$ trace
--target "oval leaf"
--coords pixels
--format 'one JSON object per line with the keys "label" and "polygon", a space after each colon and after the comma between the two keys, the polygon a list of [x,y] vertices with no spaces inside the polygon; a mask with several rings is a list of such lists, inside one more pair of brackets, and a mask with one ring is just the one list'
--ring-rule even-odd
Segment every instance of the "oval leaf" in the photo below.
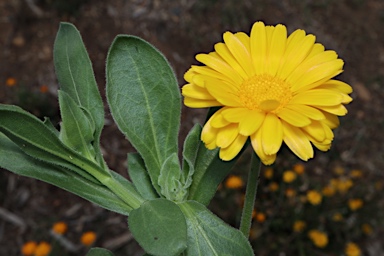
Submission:
{"label": "oval leaf", "polygon": [[179,207],[174,203],[166,199],[156,199],[144,202],[139,208],[132,211],[131,212],[128,218],[128,222],[130,230],[135,238],[147,253],[158,256],[167,256],[178,255],[186,249],[187,243],[187,228],[184,216]]}
{"label": "oval leaf", "polygon": [[188,228],[188,241],[186,253],[187,256],[203,255],[206,256],[230,256],[234,255],[249,256],[254,255],[251,247],[246,237],[238,230],[230,226],[208,210],[205,206],[195,201],[187,201],[178,205],[184,214]]}
{"label": "oval leaf", "polygon": [[178,137],[181,103],[181,98],[176,78],[172,70],[164,56],[150,44],[143,40],[134,36],[120,35],[114,41],[109,51],[107,62],[107,97],[112,115],[119,128],[137,150],[143,158],[155,189],[160,193],[160,189],[157,183],[160,170],[163,163],[171,153],[178,153]]}

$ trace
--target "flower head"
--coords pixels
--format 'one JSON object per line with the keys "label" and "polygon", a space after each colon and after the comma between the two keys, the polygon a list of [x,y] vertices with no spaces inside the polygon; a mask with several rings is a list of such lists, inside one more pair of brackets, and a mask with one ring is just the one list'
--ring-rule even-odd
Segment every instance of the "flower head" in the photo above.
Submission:
{"label": "flower head", "polygon": [[306,226],[306,223],[305,222],[301,220],[298,220],[294,222],[293,227],[294,232],[295,232],[299,233],[303,231]]}
{"label": "flower head", "polygon": [[35,253],[34,255],[37,256],[45,256],[49,255],[49,254],[51,251],[51,245],[48,243],[43,241],[39,243],[36,248]]}
{"label": "flower head", "polygon": [[81,240],[81,243],[86,246],[91,246],[95,241],[97,237],[95,232],[89,231],[84,233],[83,233],[80,240]]}
{"label": "flower head", "polygon": [[297,176],[295,172],[291,170],[288,170],[284,172],[283,175],[283,180],[285,183],[289,183],[293,182],[296,178],[296,176]]}
{"label": "flower head", "polygon": [[54,226],[53,224],[52,230],[54,233],[61,234],[61,235],[66,233],[68,227],[66,223],[61,221],[59,222],[54,223]]}
{"label": "flower head", "polygon": [[228,177],[225,183],[225,186],[228,188],[233,189],[237,189],[242,188],[244,184],[242,178],[238,176],[232,175]]}
{"label": "flower head", "polygon": [[360,199],[349,199],[348,201],[348,205],[351,210],[354,211],[358,210],[359,209],[363,206],[363,201]]}
{"label": "flower head", "polygon": [[312,241],[314,245],[320,248],[323,248],[327,246],[328,242],[328,238],[327,234],[321,231],[317,230],[310,230],[308,234],[309,237]]}
{"label": "flower head", "polygon": [[311,190],[307,192],[307,200],[313,205],[319,205],[321,203],[322,199],[322,195],[318,192],[314,190]]}
{"label": "flower head", "polygon": [[346,256],[359,256],[361,255],[361,251],[360,248],[354,243],[350,242],[346,244],[345,252]]}
{"label": "flower head", "polygon": [[353,100],[347,95],[353,91],[347,83],[331,79],[342,72],[343,62],[334,51],[326,50],[323,45],[315,42],[315,35],[308,35],[302,30],[297,30],[288,36],[286,27],[280,24],[276,26],[266,26],[261,22],[257,22],[253,25],[250,36],[242,32],[238,33],[225,32],[223,36],[224,41],[215,45],[215,51],[208,54],[198,54],[195,58],[206,66],[192,66],[186,73],[184,77],[188,83],[182,89],[185,106],[196,108],[220,106],[219,110],[212,115],[203,128],[201,139],[209,149],[220,148],[220,158],[224,160],[232,160],[239,152],[249,137],[253,148],[264,164],[272,164],[283,142],[301,159],[306,160],[313,157],[314,153],[311,143],[320,150],[325,151],[329,149],[334,135],[332,130],[339,125],[338,116],[346,115],[347,111],[344,105]]}
{"label": "flower head", "polygon": [[22,255],[26,256],[30,256],[34,254],[36,250],[37,246],[37,243],[34,241],[30,241],[28,242],[24,244],[23,244],[21,252],[22,252]]}
{"label": "flower head", "polygon": [[11,87],[15,86],[17,82],[18,81],[14,78],[12,77],[8,77],[10,78],[7,78],[5,84],[7,85],[5,86]]}

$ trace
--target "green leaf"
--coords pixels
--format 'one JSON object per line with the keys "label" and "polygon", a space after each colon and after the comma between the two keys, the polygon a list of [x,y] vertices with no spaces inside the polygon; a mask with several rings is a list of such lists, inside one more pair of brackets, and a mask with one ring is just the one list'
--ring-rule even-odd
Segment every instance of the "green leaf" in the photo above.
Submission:
{"label": "green leaf", "polygon": [[202,128],[199,124],[196,124],[190,131],[186,138],[184,142],[183,151],[183,163],[182,172],[184,183],[184,188],[187,189],[191,186],[193,179],[193,175],[195,171],[195,168],[194,168],[199,146],[200,144],[200,136]]}
{"label": "green leaf", "polygon": [[[83,177],[74,173],[67,168],[49,164],[38,160],[27,155],[14,143],[3,134],[0,132],[0,167],[8,170],[16,174],[37,179],[51,184],[73,193],[102,207],[107,209],[124,215],[128,215],[131,209],[117,196],[99,182],[91,182]],[[114,177],[120,180],[125,178],[121,177],[122,178]],[[115,175],[118,176],[117,172]]]}
{"label": "green leaf", "polygon": [[136,188],[143,198],[148,200],[157,198],[158,196],[152,185],[150,178],[145,167],[145,166],[144,162],[139,153],[129,153],[128,156],[128,168],[129,176],[134,184]]}
{"label": "green leaf", "polygon": [[68,94],[63,91],[58,92],[59,97],[60,109],[62,118],[62,122],[60,134],[60,137],[64,144],[65,144],[81,154],[85,157],[93,161],[95,160],[95,153],[92,144],[94,137],[95,128],[93,120],[87,117],[86,110],[82,110]]}
{"label": "green leaf", "polygon": [[99,180],[110,177],[110,173],[66,146],[61,142],[54,131],[42,121],[34,116],[18,107],[0,104],[0,132],[4,133],[9,138],[15,143],[28,155],[43,161],[56,165],[62,166],[74,171],[85,178],[93,182],[97,182],[95,178]]}
{"label": "green leaf", "polygon": [[189,190],[189,194],[188,199],[197,201],[207,206],[215,194],[218,186],[224,179],[229,173],[236,162],[240,154],[231,161],[222,161],[219,157],[219,149],[210,150],[205,147],[204,143],[200,141],[199,147],[197,155],[195,162],[195,171],[193,177],[193,182]]}
{"label": "green leaf", "polygon": [[107,80],[107,97],[112,115],[119,128],[137,150],[143,158],[153,185],[159,194],[161,189],[157,183],[161,167],[165,160],[173,153],[178,153],[178,137],[181,103],[181,98],[176,78],[166,59],[160,52],[147,42],[134,36],[121,35],[116,37],[109,51],[106,70]]}
{"label": "green leaf", "polygon": [[62,22],[57,34],[54,46],[54,63],[57,76],[61,90],[67,93],[76,103],[79,107],[83,108],[89,112],[95,125],[94,146],[97,153],[98,162],[102,165],[105,165],[101,155],[99,146],[100,136],[104,123],[104,107],[93,72],[92,65],[81,37],[79,32],[73,24]]}
{"label": "green leaf", "polygon": [[178,255],[186,249],[187,237],[187,228],[184,216],[179,207],[171,201],[160,198],[145,202],[137,209],[133,210],[128,218],[128,222],[130,230],[135,238],[147,253],[157,256],[167,256]]}
{"label": "green leaf", "polygon": [[205,206],[195,201],[187,201],[178,205],[184,214],[187,223],[188,231],[188,241],[186,255],[195,256],[195,255],[214,256],[226,256],[239,255],[243,256],[254,255],[251,247],[246,237],[238,230],[230,226],[208,210]]}
{"label": "green leaf", "polygon": [[168,157],[165,161],[160,171],[160,175],[158,179],[158,183],[161,188],[161,194],[170,200],[175,201],[182,201],[185,197],[188,191],[184,189],[184,185],[181,179],[181,173],[178,156],[174,153]]}
{"label": "green leaf", "polygon": [[95,247],[97,248],[91,248],[87,254],[85,255],[88,256],[114,256],[114,254],[108,250],[103,248],[99,248]]}

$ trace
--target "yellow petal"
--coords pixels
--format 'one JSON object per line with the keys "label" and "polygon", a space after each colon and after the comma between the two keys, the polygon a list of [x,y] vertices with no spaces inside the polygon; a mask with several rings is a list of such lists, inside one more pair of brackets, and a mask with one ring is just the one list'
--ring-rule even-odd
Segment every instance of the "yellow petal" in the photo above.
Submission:
{"label": "yellow petal", "polygon": [[219,43],[215,44],[215,50],[227,63],[229,65],[244,79],[246,79],[249,77],[244,70],[233,56],[226,45],[223,43]]}
{"label": "yellow petal", "polygon": [[325,140],[325,132],[323,127],[321,123],[316,121],[314,121],[309,125],[307,126],[302,128],[302,130],[308,134],[311,137],[318,142],[321,142]]}
{"label": "yellow petal", "polygon": [[278,117],[289,123],[294,126],[299,127],[303,127],[308,125],[312,122],[311,121],[308,117],[304,115],[300,112],[291,110],[292,109],[286,108],[282,108],[277,114]]}
{"label": "yellow petal", "polygon": [[335,51],[325,51],[323,52],[318,54],[310,58],[305,59],[289,76],[286,80],[289,84],[295,85],[301,77],[313,69],[317,67],[321,64],[332,61],[337,59],[337,55]]}
{"label": "yellow petal", "polygon": [[217,146],[222,148],[226,148],[227,147],[234,141],[238,134],[238,125],[236,124],[230,124],[226,126],[221,128],[220,128],[217,134],[216,141]]}
{"label": "yellow petal", "polygon": [[313,107],[305,105],[293,104],[289,104],[284,107],[287,108],[293,111],[300,113],[313,120],[320,120],[325,119],[325,117],[321,111]]}
{"label": "yellow petal", "polygon": [[249,54],[251,52],[250,43],[250,38],[246,33],[242,32],[239,32],[235,33],[235,35],[242,43],[246,48]]}
{"label": "yellow petal", "polygon": [[326,119],[322,120],[323,123],[327,125],[330,129],[334,129],[338,127],[340,123],[339,118],[335,115],[330,113],[324,112],[323,113]]}
{"label": "yellow petal", "polygon": [[332,77],[340,73],[344,64],[344,62],[340,59],[336,59],[334,60],[323,63],[320,64],[310,69],[305,73],[296,81],[293,84],[292,82],[292,86],[291,90],[293,91],[297,91],[304,87],[317,81],[321,80],[325,77],[329,77],[330,76]]}
{"label": "yellow petal", "polygon": [[224,41],[229,50],[240,65],[249,77],[253,76],[254,72],[252,68],[252,63],[251,59],[250,54],[247,50],[247,49],[238,38],[231,33],[230,32],[226,32],[223,36]]}
{"label": "yellow petal", "polygon": [[225,119],[230,122],[237,123],[238,123],[242,120],[243,120],[247,112],[247,110],[243,108],[224,108],[222,114]]}
{"label": "yellow petal", "polygon": [[347,114],[348,111],[347,110],[344,106],[345,105],[340,104],[339,105],[331,106],[317,106],[317,108],[322,110],[323,111],[339,116],[343,116]]}
{"label": "yellow petal", "polygon": [[341,103],[343,99],[343,95],[340,93],[334,91],[323,89],[312,89],[314,90],[305,91],[298,94],[293,97],[290,102],[292,104],[317,105],[318,106],[331,106],[336,105]]}
{"label": "yellow petal", "polygon": [[189,107],[192,108],[202,108],[218,106],[222,106],[223,105],[219,102],[215,100],[202,100],[188,97],[184,97],[184,104]]}
{"label": "yellow petal", "polygon": [[308,138],[305,134],[301,129],[302,128],[295,127],[283,121],[282,120],[283,130],[283,139],[285,143],[291,150],[294,153],[301,159],[305,161],[313,157],[314,153],[312,146]]}
{"label": "yellow petal", "polygon": [[312,144],[318,149],[324,152],[329,150],[331,147],[331,143],[321,143],[313,141],[312,140]]}
{"label": "yellow petal", "polygon": [[235,107],[240,106],[242,105],[237,95],[238,93],[235,87],[225,81],[221,81],[217,79],[208,77],[206,79],[206,88],[211,95],[218,101],[224,105],[229,106]]}
{"label": "yellow petal", "polygon": [[[230,81],[231,81],[229,78],[225,77],[221,73],[217,71],[212,69],[212,68],[205,66],[192,66],[193,73],[195,74],[199,74],[211,77],[216,78],[221,80],[226,79]],[[187,81],[189,81],[188,79]]]}
{"label": "yellow petal", "polygon": [[269,46],[268,61],[268,73],[274,76],[276,75],[278,69],[285,50],[287,38],[287,32],[286,27],[280,24],[276,26],[274,30],[271,38],[271,42]]}
{"label": "yellow petal", "polygon": [[228,147],[220,149],[219,157],[223,160],[225,161],[229,161],[236,157],[243,147],[247,139],[247,136],[244,136],[239,134],[235,139]]}
{"label": "yellow petal", "polygon": [[308,55],[307,58],[311,58],[316,55],[322,52],[324,52],[325,48],[322,44],[318,43],[315,43],[311,51]]}
{"label": "yellow petal", "polygon": [[191,67],[186,73],[185,71],[184,78],[185,80],[190,83],[192,82],[192,78],[196,73],[196,71],[195,73]]}
{"label": "yellow petal", "polygon": [[258,131],[250,136],[252,146],[254,150],[259,157],[262,162],[266,165],[270,165],[274,163],[276,159],[276,154],[268,155],[266,155],[264,151],[263,151],[261,139],[261,129],[258,130]]}
{"label": "yellow petal", "polygon": [[221,128],[230,124],[228,121],[223,118],[222,111],[220,110],[216,112],[215,112],[211,118],[211,126],[215,128]]}
{"label": "yellow petal", "polygon": [[270,113],[268,114],[267,114],[263,123],[261,127],[261,132],[262,148],[266,155],[269,155],[276,154],[280,148],[283,140],[283,133],[281,121],[279,119],[275,114]]}
{"label": "yellow petal", "polygon": [[211,122],[212,116],[206,123],[203,128],[202,131],[201,135],[201,139],[205,144],[209,144],[216,141],[216,138],[218,130],[217,128],[213,128],[211,125]]}
{"label": "yellow petal", "polygon": [[348,94],[352,93],[353,90],[351,86],[348,84],[344,82],[337,80],[329,80],[317,88],[330,89],[336,89],[346,94]]}
{"label": "yellow petal", "polygon": [[281,62],[280,68],[278,72],[278,76],[283,79],[286,79],[290,75],[292,71],[296,69],[299,64],[305,59],[311,50],[314,44],[315,40],[315,36],[311,35],[305,36],[305,32],[300,30],[296,31],[289,36],[287,43],[287,47],[283,58],[284,62]]}
{"label": "yellow petal", "polygon": [[250,38],[251,52],[252,60],[255,73],[256,74],[263,74],[265,71],[265,67],[267,51],[267,38],[266,33],[265,26],[263,22],[256,22],[252,27]]}
{"label": "yellow petal", "polygon": [[189,97],[197,99],[208,100],[215,100],[215,98],[205,89],[195,85],[196,84],[187,84],[182,87],[182,95],[185,97]]}
{"label": "yellow petal", "polygon": [[263,122],[266,114],[257,110],[249,110],[247,111],[243,111],[246,113],[241,121],[240,120],[239,127],[239,133],[245,136],[249,136],[257,131],[260,127]]}
{"label": "yellow petal", "polygon": [[196,54],[196,59],[200,62],[217,71],[223,75],[221,76],[225,76],[229,79],[236,84],[241,84],[243,80],[239,74],[231,67],[226,63],[214,57],[207,54],[198,54],[197,56]]}

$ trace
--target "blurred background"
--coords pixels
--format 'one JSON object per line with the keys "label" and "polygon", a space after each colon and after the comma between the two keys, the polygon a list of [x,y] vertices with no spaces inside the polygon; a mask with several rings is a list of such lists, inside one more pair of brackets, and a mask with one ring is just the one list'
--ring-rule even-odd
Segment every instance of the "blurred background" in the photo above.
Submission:
{"label": "blurred background", "polygon": [[[130,34],[142,37],[163,52],[175,70],[180,86],[184,85],[183,74],[195,62],[194,57],[198,52],[211,52],[216,42],[222,41],[222,34],[226,31],[249,33],[252,24],[259,19],[270,25],[285,24],[290,32],[300,28],[316,35],[317,41],[338,53],[345,62],[344,71],[338,78],[350,84],[354,90],[352,94],[354,101],[348,106],[349,114],[341,119],[341,125],[335,132],[335,139],[328,153],[317,152],[314,160],[304,163],[284,149],[271,169],[263,168],[251,238],[258,255],[359,255],[349,253],[355,249],[351,244],[356,245],[363,255],[384,255],[384,243],[380,238],[383,234],[383,201],[381,197],[384,185],[383,169],[384,165],[384,115],[384,32],[384,2],[380,0],[269,0],[252,1],[248,0],[188,0],[171,1],[149,0],[0,0],[0,103],[18,105],[40,117],[48,116],[55,124],[60,121],[57,99],[58,85],[54,70],[52,53],[55,36],[61,21],[71,22],[79,29],[89,53],[99,87],[104,98],[105,74],[105,60],[109,46],[117,34]],[[96,238],[92,245],[111,249],[118,255],[143,255],[141,249],[134,241],[127,228],[126,218],[99,208],[84,200],[50,185],[0,170],[0,255],[21,255],[22,245],[31,240],[38,242],[47,241],[54,248],[50,255],[84,255],[88,245],[81,242],[81,236],[88,231],[94,232]],[[241,160],[232,172],[234,176],[221,186],[211,208],[215,213],[234,226],[238,225],[246,172]],[[126,153],[134,150],[118,131],[106,107],[106,124],[102,137],[102,145],[109,167],[126,177]],[[205,111],[183,108],[180,141],[182,141],[193,124],[204,120]],[[68,227],[64,235],[55,236],[51,226],[62,220]],[[320,204],[307,194],[311,191],[319,192]],[[294,176],[285,173],[293,169]],[[298,221],[305,223],[299,229]],[[324,246],[324,235],[327,239]]]}

